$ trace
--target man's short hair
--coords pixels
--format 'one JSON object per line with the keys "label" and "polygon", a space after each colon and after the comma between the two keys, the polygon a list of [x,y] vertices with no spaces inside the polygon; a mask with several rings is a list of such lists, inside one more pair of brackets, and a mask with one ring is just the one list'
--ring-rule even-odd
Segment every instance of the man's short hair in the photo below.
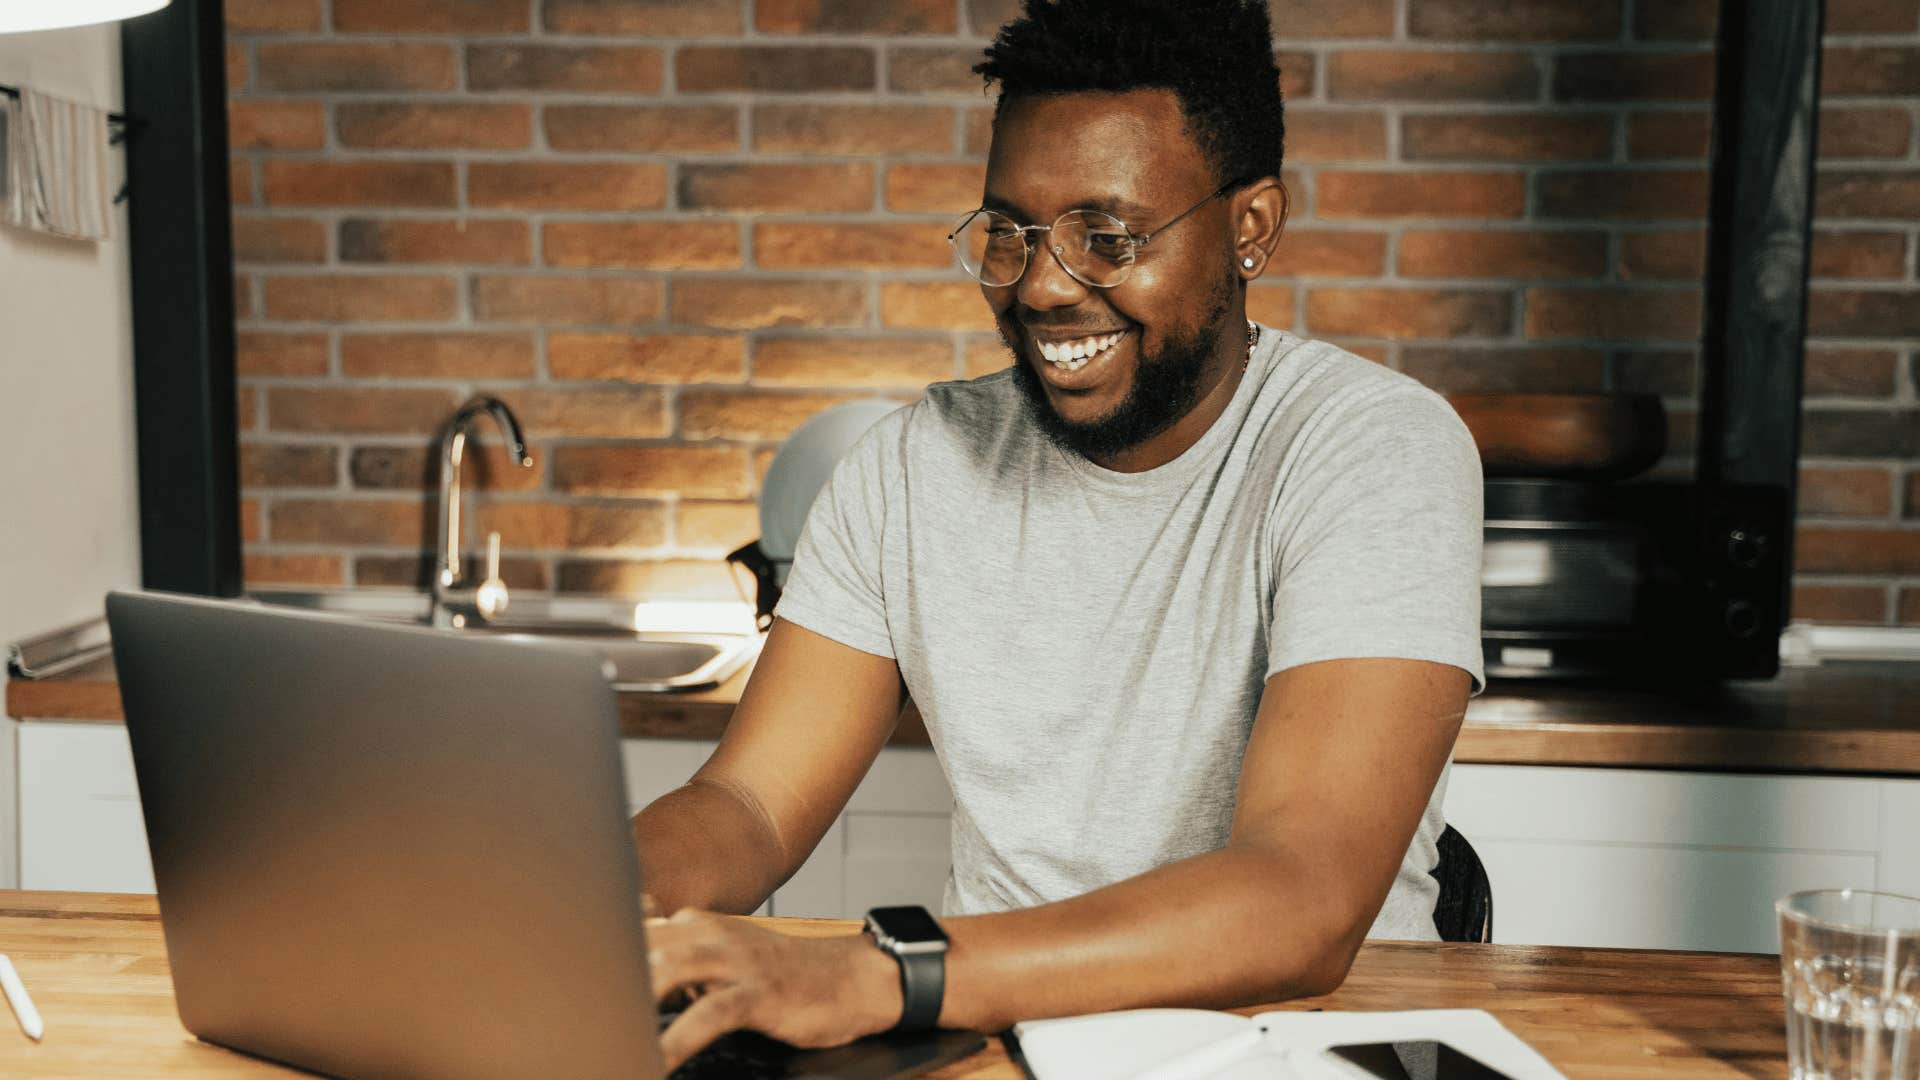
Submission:
{"label": "man's short hair", "polygon": [[1023,15],[1005,24],[974,71],[1001,87],[995,118],[1010,100],[1033,95],[1166,89],[1175,93],[1188,128],[1223,185],[1279,174],[1283,158],[1283,109],[1266,0],[1025,0]]}

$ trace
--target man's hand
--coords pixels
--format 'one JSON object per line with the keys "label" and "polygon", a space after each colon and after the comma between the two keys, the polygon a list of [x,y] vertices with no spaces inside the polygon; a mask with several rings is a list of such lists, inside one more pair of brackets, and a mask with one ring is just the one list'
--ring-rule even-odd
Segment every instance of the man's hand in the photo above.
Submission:
{"label": "man's hand", "polygon": [[669,918],[648,920],[649,958],[656,1001],[686,990],[694,999],[661,1037],[666,1068],[670,1071],[716,1038],[734,1030],[752,1029],[800,1047],[832,1047],[894,1026],[903,1008],[897,963],[861,935],[801,939],[764,929],[740,919],[686,908]]}

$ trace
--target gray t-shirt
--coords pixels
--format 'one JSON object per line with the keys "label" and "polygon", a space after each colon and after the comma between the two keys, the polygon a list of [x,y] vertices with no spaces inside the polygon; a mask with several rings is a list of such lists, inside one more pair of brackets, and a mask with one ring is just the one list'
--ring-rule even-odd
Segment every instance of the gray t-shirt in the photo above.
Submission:
{"label": "gray t-shirt", "polygon": [[[930,386],[923,400],[881,419],[845,457],[812,507],[777,615],[856,649],[895,659],[953,789],[952,866],[944,907],[956,915],[1030,906],[1079,894],[1226,844],[1241,762],[1267,677],[1297,665],[1334,658],[1395,657],[1451,663],[1482,679],[1478,616],[1482,491],[1475,443],[1449,405],[1413,380],[1332,346],[1266,328],[1228,408],[1190,449],[1162,467],[1130,475],[1105,469],[1047,440],[1008,372]],[[1443,775],[1370,936],[1431,940]]]}

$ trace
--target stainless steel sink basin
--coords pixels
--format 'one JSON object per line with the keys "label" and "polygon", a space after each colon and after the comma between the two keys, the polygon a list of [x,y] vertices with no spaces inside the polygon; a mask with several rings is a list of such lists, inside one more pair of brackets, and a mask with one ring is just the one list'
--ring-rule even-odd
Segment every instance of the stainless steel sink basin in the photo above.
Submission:
{"label": "stainless steel sink basin", "polygon": [[[615,689],[664,692],[697,690],[720,684],[756,655],[762,640],[745,605],[653,602],[607,597],[558,597],[515,595],[504,617],[485,624],[440,631],[445,633],[483,635],[494,640],[583,650],[599,654],[610,663],[610,680]],[[426,625],[430,601],[427,594],[401,590],[349,590],[303,591],[261,590],[248,598],[264,604],[309,610],[364,621]]]}

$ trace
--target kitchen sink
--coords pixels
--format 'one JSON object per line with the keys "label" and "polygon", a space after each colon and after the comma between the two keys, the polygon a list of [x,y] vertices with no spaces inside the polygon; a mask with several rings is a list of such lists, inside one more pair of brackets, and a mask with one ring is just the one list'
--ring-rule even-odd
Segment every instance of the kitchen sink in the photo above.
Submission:
{"label": "kitchen sink", "polygon": [[[720,684],[757,655],[762,637],[754,627],[751,609],[741,604],[688,601],[645,601],[608,597],[555,597],[515,594],[507,612],[493,620],[440,631],[522,644],[577,649],[601,655],[608,663],[609,680],[617,690],[669,692],[698,690]],[[427,625],[431,598],[423,592],[372,589],[308,591],[260,590],[247,598],[266,605],[294,608],[363,621]]]}

